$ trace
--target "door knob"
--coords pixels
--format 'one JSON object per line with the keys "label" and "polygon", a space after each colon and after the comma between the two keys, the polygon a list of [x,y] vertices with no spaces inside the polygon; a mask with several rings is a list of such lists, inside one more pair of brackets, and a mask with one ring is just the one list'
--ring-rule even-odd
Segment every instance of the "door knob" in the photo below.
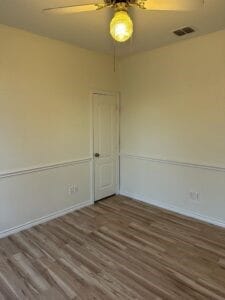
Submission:
{"label": "door knob", "polygon": [[99,153],[95,153],[94,156],[96,157],[100,157],[100,154]]}

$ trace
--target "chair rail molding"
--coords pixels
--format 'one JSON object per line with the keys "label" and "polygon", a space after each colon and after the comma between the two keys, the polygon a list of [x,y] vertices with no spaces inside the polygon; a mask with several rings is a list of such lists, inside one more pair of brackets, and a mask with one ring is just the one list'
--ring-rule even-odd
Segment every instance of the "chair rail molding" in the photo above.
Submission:
{"label": "chair rail molding", "polygon": [[4,178],[10,177],[23,175],[31,173],[39,172],[53,169],[65,167],[69,166],[73,166],[79,164],[89,163],[93,160],[92,159],[91,157],[84,157],[86,158],[82,158],[69,161],[58,162],[53,164],[49,164],[37,166],[35,166],[31,168],[27,168],[16,170],[4,172],[0,173],[0,180]]}
{"label": "chair rail molding", "polygon": [[225,172],[225,167],[216,166],[214,165],[200,164],[185,162],[178,161],[174,160],[160,159],[142,155],[131,154],[125,153],[120,153],[120,157],[123,158],[128,158],[133,159],[142,160],[159,163],[162,164],[167,164],[180,166],[185,167],[196,168],[209,170],[221,172]]}

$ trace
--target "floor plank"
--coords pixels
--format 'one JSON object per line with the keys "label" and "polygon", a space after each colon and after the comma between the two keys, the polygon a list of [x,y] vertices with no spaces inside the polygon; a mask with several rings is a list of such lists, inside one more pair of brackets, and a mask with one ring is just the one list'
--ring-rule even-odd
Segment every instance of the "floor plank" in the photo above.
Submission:
{"label": "floor plank", "polygon": [[130,300],[137,299],[225,299],[225,230],[221,228],[183,216],[121,196],[114,196],[107,199],[49,222],[0,240],[0,299],[98,299],[110,300],[117,299]]}

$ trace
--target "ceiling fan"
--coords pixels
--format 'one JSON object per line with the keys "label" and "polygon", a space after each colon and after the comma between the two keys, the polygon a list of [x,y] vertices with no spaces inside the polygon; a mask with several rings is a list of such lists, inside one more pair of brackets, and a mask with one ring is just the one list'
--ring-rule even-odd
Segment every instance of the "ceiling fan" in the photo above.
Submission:
{"label": "ceiling fan", "polygon": [[111,21],[110,26],[110,34],[116,41],[121,42],[125,42],[132,36],[133,32],[133,23],[128,13],[128,9],[131,7],[136,7],[145,10],[155,10],[178,11],[186,11],[193,10],[201,8],[204,4],[204,0],[99,0],[98,3],[87,4],[81,5],[76,5],[61,7],[47,8],[43,10],[44,13],[51,14],[70,14],[82,12],[99,10],[104,8],[109,7],[113,8],[115,12],[114,16]]}

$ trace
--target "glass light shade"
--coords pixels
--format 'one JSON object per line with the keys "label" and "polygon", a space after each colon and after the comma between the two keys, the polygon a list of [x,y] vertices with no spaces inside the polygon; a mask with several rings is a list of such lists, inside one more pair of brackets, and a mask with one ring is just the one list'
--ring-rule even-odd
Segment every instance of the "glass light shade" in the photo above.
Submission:
{"label": "glass light shade", "polygon": [[133,32],[133,23],[131,19],[126,11],[117,11],[111,21],[110,26],[110,33],[113,38],[117,41],[120,42],[124,42],[126,41],[132,36]]}

